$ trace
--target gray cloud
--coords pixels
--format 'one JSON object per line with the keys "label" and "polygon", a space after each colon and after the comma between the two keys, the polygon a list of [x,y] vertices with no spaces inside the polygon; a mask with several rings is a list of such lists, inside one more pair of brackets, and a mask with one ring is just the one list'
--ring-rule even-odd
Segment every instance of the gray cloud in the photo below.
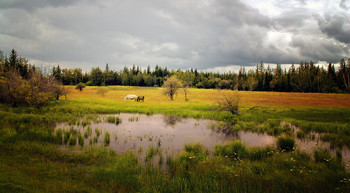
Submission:
{"label": "gray cloud", "polygon": [[24,9],[30,11],[37,10],[35,9],[51,6],[55,7],[60,6],[66,6],[74,4],[77,0],[29,0],[31,1],[25,0],[2,0],[0,3],[0,10],[3,9]]}
{"label": "gray cloud", "polygon": [[[68,1],[55,1],[41,0],[29,1],[19,0],[11,1],[5,0],[0,3],[0,49],[8,53],[13,47],[23,56],[39,63],[46,64],[61,64],[67,67],[79,67],[88,71],[93,66],[103,67],[108,62],[112,69],[119,70],[125,65],[155,66],[156,64],[166,66],[171,69],[184,69],[191,68],[206,69],[220,66],[245,65],[254,65],[262,60],[267,63],[294,63],[308,59],[334,62],[349,55],[349,40],[346,35],[349,29],[348,13],[340,11],[337,15],[327,15],[328,10],[318,12],[307,7],[309,1],[304,0],[286,1],[277,0],[271,5],[280,12],[272,16],[268,13],[253,4],[247,4],[237,0],[224,0],[220,1],[204,0],[200,1],[192,0],[168,1],[153,0],[149,1],[138,1],[134,0],[124,1],[105,0],[95,1],[84,0]],[[344,10],[338,2],[337,6],[340,10]]]}
{"label": "gray cloud", "polygon": [[350,43],[350,22],[349,18],[350,14],[346,15],[347,14],[326,14],[322,17],[318,16],[317,19],[319,26],[321,31],[326,34],[330,37],[332,37],[341,42],[346,43]]}

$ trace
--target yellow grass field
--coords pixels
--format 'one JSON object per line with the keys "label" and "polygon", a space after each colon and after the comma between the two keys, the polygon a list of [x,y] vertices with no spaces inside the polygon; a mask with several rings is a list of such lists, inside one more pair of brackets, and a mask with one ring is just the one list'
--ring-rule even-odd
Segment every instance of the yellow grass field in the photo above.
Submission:
{"label": "yellow grass field", "polygon": [[[241,98],[241,104],[245,106],[260,106],[283,107],[288,107],[292,108],[297,107],[315,107],[332,108],[337,107],[350,108],[350,94],[335,94],[313,93],[293,93],[273,92],[239,91]],[[69,86],[70,94],[67,99],[80,100],[87,100],[100,101],[100,100],[119,103],[123,101],[124,96],[128,94],[135,94],[139,96],[146,96],[145,103],[156,104],[161,105],[168,104],[170,101],[167,96],[162,95],[162,88],[138,87],[110,86],[106,87],[86,87],[82,92]],[[190,89],[188,95],[189,101],[185,101],[184,94],[180,91],[171,103],[181,105],[187,104],[188,105],[195,105],[199,103],[203,105],[210,105],[220,98],[221,94],[222,93],[226,94],[234,91],[228,90],[200,89]],[[105,96],[101,96],[98,92],[102,89],[106,91]]]}

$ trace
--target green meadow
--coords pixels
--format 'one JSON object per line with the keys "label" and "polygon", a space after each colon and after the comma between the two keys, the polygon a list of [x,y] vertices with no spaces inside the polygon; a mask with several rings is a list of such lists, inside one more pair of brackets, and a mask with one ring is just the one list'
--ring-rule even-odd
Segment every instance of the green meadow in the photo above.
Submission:
{"label": "green meadow", "polygon": [[[176,95],[173,101],[162,94],[162,88],[152,87],[138,87],[109,86],[105,87],[86,87],[81,91],[69,86],[70,94],[41,108],[22,106],[14,108],[4,104],[0,104],[0,192],[350,192],[350,177],[349,168],[343,161],[343,156],[339,150],[334,156],[324,148],[314,148],[311,154],[300,150],[295,144],[294,137],[307,138],[317,134],[323,142],[328,142],[336,148],[350,148],[350,96],[345,94],[323,94],[260,92],[240,92],[240,115],[233,115],[228,112],[218,110],[217,100],[224,94],[228,94],[234,91],[206,89],[190,89],[186,101],[184,94],[180,92]],[[222,145],[216,145],[212,154],[201,143],[186,144],[178,156],[163,157],[158,161],[167,164],[165,169],[155,164],[141,163],[133,153],[118,154],[107,147],[112,138],[109,134],[102,136],[103,146],[84,144],[82,138],[97,133],[54,130],[56,124],[65,122],[71,125],[89,125],[89,121],[95,121],[98,114],[116,114],[124,113],[159,114],[167,114],[200,119],[211,119],[230,126],[231,131],[250,131],[267,134],[278,137],[276,145],[263,147],[248,147],[240,141],[235,141]],[[123,101],[126,94],[134,94],[145,97],[145,102]],[[147,159],[152,159],[159,151],[153,146],[142,150],[147,152]],[[295,133],[292,127],[281,123],[289,123],[300,129]],[[120,120],[111,118],[107,121],[117,124]]]}

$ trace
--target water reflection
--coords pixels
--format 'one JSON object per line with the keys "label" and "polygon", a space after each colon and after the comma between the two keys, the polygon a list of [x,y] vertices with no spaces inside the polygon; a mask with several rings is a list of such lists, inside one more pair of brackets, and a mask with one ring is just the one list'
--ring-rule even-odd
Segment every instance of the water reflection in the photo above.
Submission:
{"label": "water reflection", "polygon": [[172,127],[176,125],[176,123],[180,122],[182,119],[181,117],[174,115],[163,115],[163,119],[167,126],[172,126]]}
{"label": "water reflection", "polygon": [[[74,130],[83,134],[84,136],[83,140],[85,145],[92,144],[104,146],[104,138],[107,131],[110,135],[110,140],[109,147],[119,153],[124,153],[131,150],[139,157],[141,161],[145,159],[147,151],[151,146],[155,147],[157,151],[161,151],[161,156],[174,156],[183,150],[184,144],[198,142],[204,145],[212,152],[216,144],[224,144],[231,141],[240,140],[249,147],[254,146],[258,146],[275,145],[277,139],[273,136],[270,136],[265,133],[256,133],[248,131],[243,131],[233,130],[231,125],[220,123],[215,121],[189,118],[185,119],[177,116],[163,115],[155,115],[149,116],[141,114],[127,114],[124,113],[116,115],[101,115],[93,118],[94,122],[83,120],[78,124],[71,127],[68,123],[57,124],[56,129],[60,128],[64,131]],[[300,139],[296,138],[297,147],[310,153],[313,152],[315,145],[325,147],[330,150],[333,155],[335,155],[335,150],[331,148],[329,143],[319,142],[319,137],[316,133],[314,138]],[[342,152],[343,158],[348,165],[350,162],[350,153],[348,148],[343,147]],[[119,124],[116,124],[112,116],[120,118]],[[295,133],[297,128],[293,128]]]}

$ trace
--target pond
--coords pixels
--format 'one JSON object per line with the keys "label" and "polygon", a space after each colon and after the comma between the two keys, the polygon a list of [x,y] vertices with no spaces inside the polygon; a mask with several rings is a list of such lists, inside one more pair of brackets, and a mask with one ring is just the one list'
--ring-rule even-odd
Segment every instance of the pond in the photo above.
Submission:
{"label": "pond", "polygon": [[[158,161],[170,156],[175,156],[182,152],[185,144],[198,142],[205,146],[212,153],[216,144],[224,144],[231,141],[240,140],[245,143],[247,147],[272,145],[276,145],[276,137],[265,134],[260,134],[247,131],[240,131],[233,133],[231,129],[217,129],[220,123],[211,120],[187,118],[181,118],[177,116],[165,115],[155,114],[157,115],[132,114],[122,113],[115,115],[98,115],[94,121],[81,121],[75,125],[70,125],[67,123],[61,123],[56,126],[55,130],[61,129],[64,131],[74,131],[84,136],[82,145],[94,145],[107,146],[119,153],[123,153],[131,151],[139,158],[141,162],[144,162],[150,149],[150,148],[157,149],[158,155]],[[326,147],[334,156],[336,151],[332,149],[329,143],[321,142],[316,134],[314,138],[304,139],[295,139],[298,148],[307,152],[312,153],[315,146]],[[350,152],[347,147],[343,147],[341,151],[346,165],[350,165]],[[109,133],[109,144],[105,143],[105,134]],[[73,145],[79,145],[77,138]],[[291,126],[295,131],[298,129]]]}

